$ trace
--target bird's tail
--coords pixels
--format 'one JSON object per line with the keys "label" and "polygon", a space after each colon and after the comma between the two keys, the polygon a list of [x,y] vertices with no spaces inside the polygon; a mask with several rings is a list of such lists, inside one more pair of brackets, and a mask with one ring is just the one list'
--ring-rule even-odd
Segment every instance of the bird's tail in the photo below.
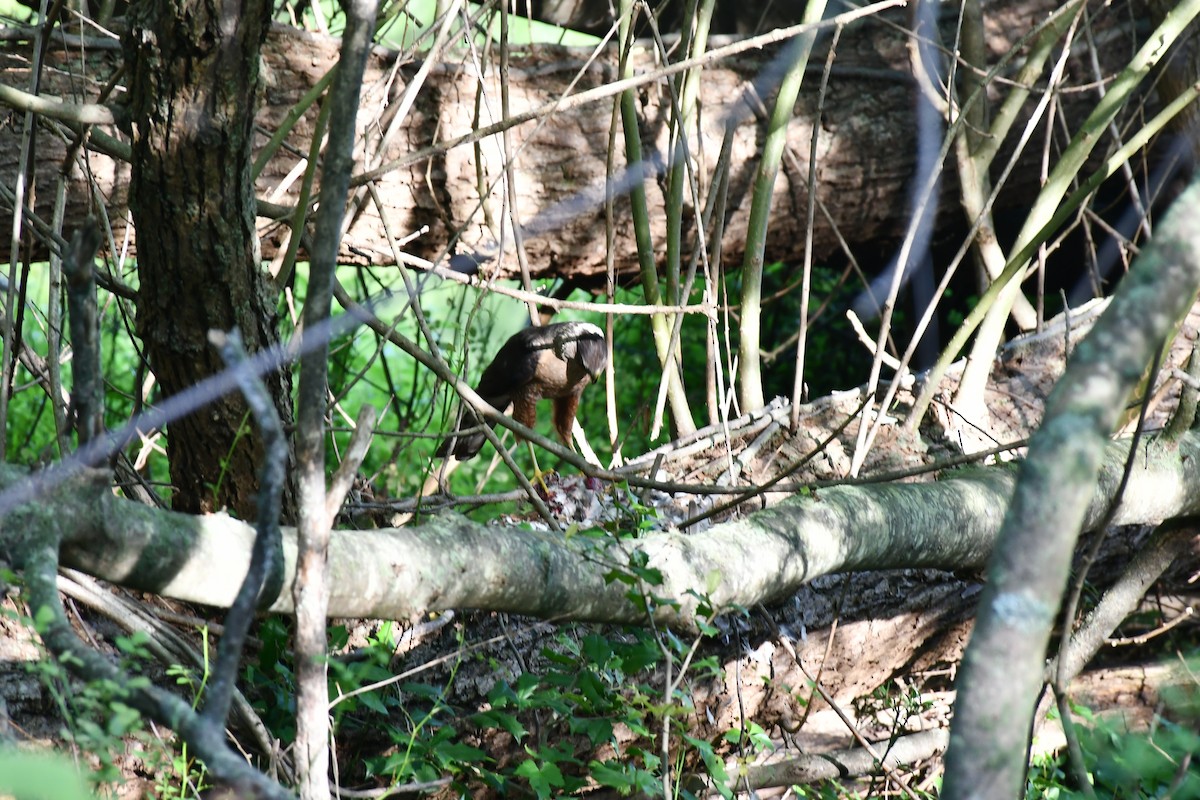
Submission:
{"label": "bird's tail", "polygon": [[[461,420],[455,432],[449,436],[443,439],[435,453],[435,457],[444,458],[454,455],[459,461],[473,458],[481,450],[486,440],[485,434],[480,430],[472,430],[480,427],[482,422],[473,410],[464,406]],[[504,409],[508,402],[499,402],[492,398],[483,398],[496,408]],[[492,422],[491,427],[496,427]]]}

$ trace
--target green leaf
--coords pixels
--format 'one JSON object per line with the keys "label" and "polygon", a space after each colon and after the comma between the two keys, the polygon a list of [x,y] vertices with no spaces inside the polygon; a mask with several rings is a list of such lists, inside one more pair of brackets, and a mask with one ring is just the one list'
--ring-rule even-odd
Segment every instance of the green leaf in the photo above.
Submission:
{"label": "green leaf", "polygon": [[355,699],[364,707],[381,715],[386,715],[389,711],[377,692],[366,692],[355,696]]}
{"label": "green leaf", "polygon": [[577,656],[560,652],[547,647],[542,649],[542,654],[547,660],[553,664],[573,669],[578,666],[578,660]]}
{"label": "green leaf", "polygon": [[462,765],[492,761],[483,750],[458,742],[441,742],[433,749],[440,760],[447,765]]}
{"label": "green leaf", "polygon": [[627,571],[619,569],[614,569],[604,573],[603,577],[607,586],[615,582],[620,582],[626,585],[634,585],[637,581],[636,577],[631,573]]}
{"label": "green leaf", "polygon": [[661,765],[661,758],[658,753],[635,746],[629,748],[627,751],[631,758],[639,761],[644,769],[652,771],[657,771]]}
{"label": "green leaf", "polygon": [[149,641],[149,636],[145,631],[137,630],[127,636],[117,636],[115,640],[115,644],[120,651],[131,656],[148,659],[151,657],[149,651],[145,648]]}
{"label": "green leaf", "polygon": [[329,648],[334,651],[339,651],[347,646],[349,639],[349,634],[345,625],[335,625],[328,629]]}
{"label": "green leaf", "polygon": [[49,627],[56,617],[53,612],[49,607],[43,606],[37,609],[33,616],[35,630],[39,633],[44,633]]}
{"label": "green leaf", "polygon": [[722,759],[715,753],[711,744],[705,740],[689,736],[685,734],[683,738],[686,742],[694,747],[700,755],[720,794],[727,800],[732,797],[732,793],[728,786],[730,781]]}
{"label": "green leaf", "polygon": [[474,723],[480,727],[493,728],[506,731],[518,741],[522,741],[528,732],[514,715],[493,709],[475,715],[472,719]]}
{"label": "green leaf", "polygon": [[610,787],[618,791],[621,795],[626,796],[632,792],[637,782],[635,775],[630,774],[630,769],[621,763],[613,761],[600,762],[592,760],[589,764],[589,770],[592,778],[601,785]]}
{"label": "green leaf", "polygon": [[137,725],[140,719],[139,712],[122,702],[113,700],[110,707],[111,714],[108,718],[106,724],[107,731],[111,736],[118,737],[125,735]]}
{"label": "green leaf", "polygon": [[569,722],[569,728],[572,733],[581,733],[587,736],[593,747],[605,742],[613,741],[613,726],[609,720],[601,718],[588,718],[572,717]]}
{"label": "green leaf", "polygon": [[564,783],[563,775],[555,763],[546,763],[540,766],[532,758],[523,762],[516,768],[515,775],[526,778],[539,798],[551,797],[551,788],[556,787],[562,787]]}
{"label": "green leaf", "polygon": [[613,654],[613,648],[607,637],[594,634],[590,634],[584,637],[582,645],[582,652],[585,658],[598,666],[605,666]]}
{"label": "green leaf", "polygon": [[519,676],[514,691],[515,697],[519,702],[523,701],[527,701],[532,697],[540,682],[540,677],[527,672]]}
{"label": "green leaf", "polygon": [[[563,742],[557,745],[546,745],[537,749],[536,755],[548,762],[553,763],[569,762],[572,763],[579,763],[575,757],[573,746],[569,743]],[[527,748],[527,752],[533,752]]]}
{"label": "green leaf", "polygon": [[400,686],[402,691],[415,697],[419,697],[435,701],[441,701],[443,694],[443,690],[439,687],[421,683],[405,683]]}
{"label": "green leaf", "polygon": [[511,686],[505,681],[498,681],[488,693],[488,700],[493,708],[500,708],[507,707],[515,703],[516,699],[516,695]]}
{"label": "green leaf", "polygon": [[618,647],[617,651],[621,659],[621,668],[627,675],[633,675],[658,662],[662,655],[661,651],[650,637],[640,635],[635,643]]}

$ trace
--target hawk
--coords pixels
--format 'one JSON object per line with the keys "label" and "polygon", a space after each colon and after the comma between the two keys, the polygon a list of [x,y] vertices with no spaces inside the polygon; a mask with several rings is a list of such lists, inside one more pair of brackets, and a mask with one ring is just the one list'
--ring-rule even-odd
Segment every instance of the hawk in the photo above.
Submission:
{"label": "hawk", "polygon": [[[484,371],[475,391],[493,407],[506,412],[511,403],[513,419],[532,429],[536,422],[536,406],[540,399],[554,399],[553,425],[558,437],[569,447],[579,399],[584,389],[599,378],[607,363],[607,347],[603,332],[594,324],[581,322],[564,322],[525,328],[508,339]],[[482,432],[458,433],[483,424],[470,408],[464,408],[461,421],[455,433],[443,440],[436,452],[437,457],[455,456],[459,460],[471,459],[480,451],[486,439]]]}

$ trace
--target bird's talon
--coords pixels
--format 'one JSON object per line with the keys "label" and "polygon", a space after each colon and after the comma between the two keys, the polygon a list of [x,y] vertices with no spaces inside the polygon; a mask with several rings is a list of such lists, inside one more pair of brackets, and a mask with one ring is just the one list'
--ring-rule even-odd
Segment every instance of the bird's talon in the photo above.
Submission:
{"label": "bird's talon", "polygon": [[551,469],[544,472],[540,471],[535,472],[534,479],[534,483],[540,487],[544,496],[549,496],[549,488],[545,478],[555,476],[555,471]]}

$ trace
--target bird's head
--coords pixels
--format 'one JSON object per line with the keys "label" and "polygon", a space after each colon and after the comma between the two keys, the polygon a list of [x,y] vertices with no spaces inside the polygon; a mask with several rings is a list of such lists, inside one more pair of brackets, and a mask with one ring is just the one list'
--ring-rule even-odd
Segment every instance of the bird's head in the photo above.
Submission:
{"label": "bird's head", "polygon": [[597,381],[607,365],[607,347],[603,332],[600,328],[593,324],[584,322],[563,323],[555,333],[554,340],[554,352],[563,361],[578,361],[587,372],[593,381]]}

